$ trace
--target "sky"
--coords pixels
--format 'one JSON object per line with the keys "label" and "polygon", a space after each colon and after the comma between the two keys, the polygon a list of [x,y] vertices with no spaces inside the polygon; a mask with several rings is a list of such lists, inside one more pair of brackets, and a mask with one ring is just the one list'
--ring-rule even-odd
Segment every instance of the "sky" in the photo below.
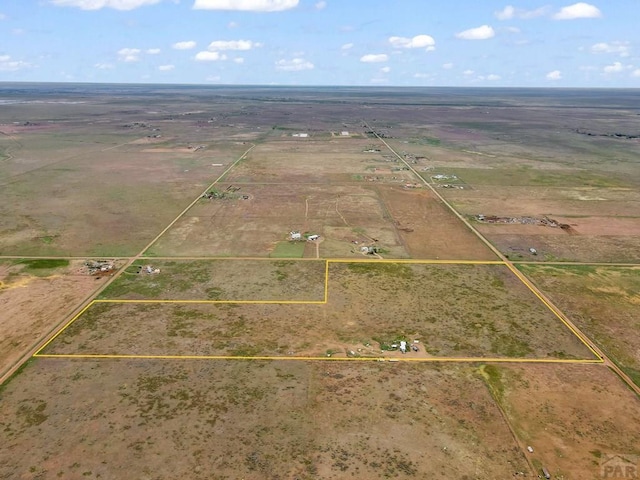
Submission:
{"label": "sky", "polygon": [[257,0],[0,0],[0,81],[272,85],[482,86],[503,87],[640,87],[640,0],[596,0],[581,3],[568,0]]}

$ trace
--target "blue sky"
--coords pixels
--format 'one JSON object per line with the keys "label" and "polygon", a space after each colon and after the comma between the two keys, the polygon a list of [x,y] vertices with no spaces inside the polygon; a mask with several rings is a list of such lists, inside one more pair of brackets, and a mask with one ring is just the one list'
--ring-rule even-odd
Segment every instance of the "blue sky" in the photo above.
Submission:
{"label": "blue sky", "polygon": [[0,0],[0,81],[103,82],[219,84],[476,86],[640,87],[640,0],[597,0],[577,3],[571,0],[499,0],[63,0]]}

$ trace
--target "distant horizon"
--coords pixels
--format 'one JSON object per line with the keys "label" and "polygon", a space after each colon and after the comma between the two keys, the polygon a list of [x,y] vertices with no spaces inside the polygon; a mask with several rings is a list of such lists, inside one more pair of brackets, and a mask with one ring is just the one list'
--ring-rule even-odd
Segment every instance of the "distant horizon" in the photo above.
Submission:
{"label": "distant horizon", "polygon": [[553,88],[640,88],[640,50],[635,19],[640,18],[640,3],[626,0],[551,0],[547,2],[531,0],[461,0],[457,2],[406,0],[395,2],[380,0],[340,2],[333,0],[26,0],[0,4],[0,81],[207,85],[346,86]]}
{"label": "distant horizon", "polygon": [[177,87],[184,86],[188,87],[258,88],[289,88],[293,89],[320,88],[351,88],[376,90],[393,89],[412,89],[416,90],[437,89],[493,90],[552,90],[556,91],[567,90],[611,90],[640,91],[640,86],[632,87],[588,86],[508,86],[486,85],[371,85],[345,84],[302,84],[298,85],[286,84],[238,84],[216,83],[190,83],[186,82],[180,83],[158,82],[107,82],[85,81],[10,81],[0,80],[0,88],[4,85],[77,85],[130,86],[156,86]]}

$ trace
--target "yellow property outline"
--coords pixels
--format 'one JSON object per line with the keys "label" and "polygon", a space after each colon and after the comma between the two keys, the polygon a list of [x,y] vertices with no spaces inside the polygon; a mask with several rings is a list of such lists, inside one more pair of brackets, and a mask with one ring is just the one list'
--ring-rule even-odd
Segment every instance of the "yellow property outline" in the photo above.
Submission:
{"label": "yellow property outline", "polygon": [[[212,360],[250,360],[347,361],[407,362],[420,363],[480,363],[484,362],[499,363],[520,363],[593,364],[604,363],[604,360],[574,328],[564,319],[563,315],[540,295],[535,290],[526,277],[519,270],[509,263],[501,261],[459,260],[378,259],[325,259],[324,298],[316,301],[294,300],[139,300],[98,299],[93,300],[64,325],[45,343],[34,353],[32,357],[49,358],[119,359]],[[115,354],[47,354],[40,353],[47,347],[92,306],[97,303],[136,304],[258,304],[312,304],[319,305],[328,303],[329,267],[330,263],[384,263],[407,264],[460,265],[505,265],[553,314],[596,358],[590,359],[521,358],[499,357],[431,357],[423,358],[401,357],[330,357],[274,356],[235,356],[223,355],[217,356],[205,355],[201,356],[187,355],[137,355]],[[209,260],[234,260],[227,258],[212,258]],[[275,261],[275,259],[263,259]]]}

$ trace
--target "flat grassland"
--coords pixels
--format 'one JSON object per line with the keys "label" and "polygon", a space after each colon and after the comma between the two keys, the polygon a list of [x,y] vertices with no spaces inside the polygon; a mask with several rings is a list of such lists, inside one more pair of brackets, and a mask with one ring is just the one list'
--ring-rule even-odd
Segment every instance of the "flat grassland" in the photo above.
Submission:
{"label": "flat grassland", "polygon": [[609,353],[609,358],[631,377],[636,384],[640,385],[640,323],[640,267],[620,267],[577,265],[520,265],[520,269],[536,282],[562,310],[572,318],[577,325],[605,351]]}
{"label": "flat grassland", "polygon": [[370,153],[372,141],[355,139],[296,141],[277,139],[256,147],[215,188],[225,197],[209,199],[203,198],[146,253],[150,256],[270,256],[285,241],[292,230],[322,235],[322,240],[317,249],[306,249],[303,256],[330,258],[361,257],[359,246],[376,244],[383,258],[434,258],[496,260],[495,255],[446,208],[396,157],[378,151]]}
{"label": "flat grassland", "polygon": [[[113,283],[99,295],[99,299],[145,300],[178,300],[261,301],[294,301],[323,302],[325,295],[326,262],[322,260],[299,261],[285,260],[218,259],[214,260],[168,260],[154,259],[150,262],[146,259],[136,261]],[[159,273],[148,273],[147,266],[154,271],[158,269]]]}
{"label": "flat grassland", "polygon": [[[98,101],[96,105],[45,105],[2,106],[7,110],[0,119],[0,149],[7,152],[9,161],[0,162],[0,255],[99,256],[129,256],[137,253],[188,204],[185,200],[197,196],[234,160],[249,147],[241,142],[204,140],[202,133],[192,145],[188,128],[196,129],[192,122],[185,119],[173,121],[143,111],[121,114],[116,106]],[[171,152],[149,152],[144,142],[149,135],[162,135],[157,145],[182,146],[187,151]],[[1,124],[13,113],[18,114],[27,125]],[[136,124],[141,115],[146,123]],[[196,151],[194,147],[200,145],[206,147]]]}
{"label": "flat grassland", "polygon": [[[281,479],[411,478],[476,479],[536,478],[546,466],[555,479],[599,479],[605,461],[639,455],[638,399],[542,301],[494,253],[443,201],[442,197],[490,243],[513,261],[536,261],[519,267],[614,362],[639,383],[637,265],[640,253],[638,138],[637,91],[386,89],[129,86],[77,86],[70,90],[45,85],[17,87],[18,103],[3,105],[0,115],[0,277],[1,319],[0,361],[9,364],[32,349],[54,325],[76,318],[0,388],[0,478]],[[120,257],[128,265],[100,295],[92,294],[106,282],[73,272],[83,259]],[[478,216],[553,218],[571,228],[477,221]],[[591,265],[557,266],[544,261],[567,261],[629,263],[624,269]],[[289,241],[290,232],[321,235],[317,241]],[[402,355],[394,346],[402,340],[419,348]],[[101,354],[139,358],[85,358]]]}
{"label": "flat grassland", "polygon": [[[329,296],[326,304],[252,304],[233,303],[201,304],[95,303],[43,350],[43,354],[222,356],[375,357],[445,358],[449,357],[476,358],[534,358],[543,359],[594,358],[584,344],[505,267],[498,265],[425,265],[386,263],[336,263],[329,266]],[[419,351],[403,355],[393,346],[402,340],[412,344],[416,340]],[[167,291],[176,290],[168,282]]]}
{"label": "flat grassland", "polygon": [[421,478],[509,478],[514,472],[527,470],[527,464],[480,375],[471,366],[424,367],[420,365],[371,363],[364,365],[319,362],[209,361],[165,361],[123,360],[116,361],[39,359],[2,389],[0,407],[3,447],[0,451],[0,475],[5,478],[35,477],[50,478],[132,478],[253,479],[302,478],[350,479]]}

